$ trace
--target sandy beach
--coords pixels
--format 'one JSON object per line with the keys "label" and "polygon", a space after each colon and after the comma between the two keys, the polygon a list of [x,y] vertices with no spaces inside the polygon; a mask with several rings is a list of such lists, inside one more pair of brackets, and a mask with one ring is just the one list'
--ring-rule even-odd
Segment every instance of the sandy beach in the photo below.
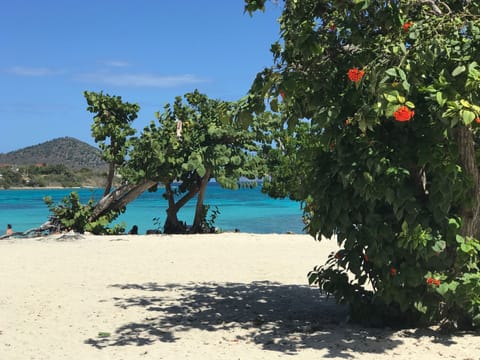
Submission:
{"label": "sandy beach", "polygon": [[408,329],[400,330],[363,328],[347,323],[345,310],[319,294],[317,289],[308,287],[306,275],[315,265],[323,263],[330,252],[337,248],[333,241],[317,242],[307,235],[263,235],[236,233],[211,235],[94,236],[72,237],[59,235],[40,239],[13,239],[0,241],[0,360],[113,359],[303,359],[333,358],[350,359],[480,359],[480,334],[461,333],[443,336],[434,329]]}

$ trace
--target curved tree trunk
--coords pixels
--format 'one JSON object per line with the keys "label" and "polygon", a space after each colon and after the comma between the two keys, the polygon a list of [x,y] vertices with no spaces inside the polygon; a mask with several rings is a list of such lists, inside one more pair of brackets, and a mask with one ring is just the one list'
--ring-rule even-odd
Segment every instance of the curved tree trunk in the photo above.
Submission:
{"label": "curved tree trunk", "polygon": [[110,163],[109,165],[109,169],[106,181],[104,192],[103,196],[106,197],[111,191],[114,176],[115,172],[115,165],[114,163]]}
{"label": "curved tree trunk", "polygon": [[473,183],[470,195],[471,203],[465,204],[461,210],[462,224],[461,232],[463,236],[469,236],[477,238],[480,238],[480,176],[478,166],[476,162],[475,151],[475,143],[471,130],[465,126],[461,125],[457,129],[456,133],[460,162],[463,169],[471,179]]}
{"label": "curved tree trunk", "polygon": [[195,233],[202,232],[202,221],[205,216],[204,205],[204,201],[206,189],[210,178],[211,171],[207,170],[201,181],[200,188],[197,201],[195,215],[192,230]]}
{"label": "curved tree trunk", "polygon": [[126,184],[121,186],[105,196],[102,197],[96,205],[92,215],[90,218],[90,221],[96,221],[99,217],[112,210],[119,210],[126,206],[129,203],[134,200],[145,191],[157,185],[157,182],[150,180],[144,180],[137,184]]}
{"label": "curved tree trunk", "polygon": [[199,189],[197,187],[189,191],[181,198],[176,202],[174,198],[174,192],[171,187],[171,182],[164,185],[166,190],[165,194],[168,202],[167,217],[164,226],[164,233],[172,234],[185,233],[186,231],[186,227],[184,223],[178,220],[177,214],[180,209],[190,200],[196,195]]}

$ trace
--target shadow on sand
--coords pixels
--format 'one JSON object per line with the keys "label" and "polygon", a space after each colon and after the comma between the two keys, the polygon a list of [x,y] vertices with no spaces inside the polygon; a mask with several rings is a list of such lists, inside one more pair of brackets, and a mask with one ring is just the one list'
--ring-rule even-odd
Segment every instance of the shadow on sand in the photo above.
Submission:
{"label": "shadow on sand", "polygon": [[[390,338],[393,331],[386,329],[367,329],[345,324],[346,316],[345,309],[337,305],[333,301],[319,295],[318,290],[305,286],[280,284],[268,282],[254,282],[249,284],[230,283],[222,284],[213,283],[171,284],[162,285],[157,283],[135,284],[117,284],[111,286],[122,291],[125,296],[113,298],[116,306],[125,310],[138,307],[148,313],[142,321],[126,324],[116,329],[114,333],[104,338],[90,338],[84,342],[99,349],[114,346],[134,345],[138,346],[147,345],[157,342],[174,342],[181,337],[182,333],[194,329],[205,331],[224,331],[235,330],[238,335],[233,339],[219,338],[223,341],[247,342],[254,343],[266,350],[294,354],[303,349],[323,349],[331,357],[352,358],[351,351],[378,354],[398,346],[403,341]],[[419,337],[423,335],[415,331],[405,333],[405,337]]]}

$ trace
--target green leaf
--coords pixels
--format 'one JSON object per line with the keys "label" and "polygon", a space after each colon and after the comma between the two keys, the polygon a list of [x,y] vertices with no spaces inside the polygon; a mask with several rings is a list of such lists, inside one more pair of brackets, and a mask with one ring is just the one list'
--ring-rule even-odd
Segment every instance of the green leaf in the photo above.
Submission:
{"label": "green leaf", "polygon": [[440,253],[444,251],[446,247],[446,242],[443,240],[439,240],[432,246],[432,250],[437,253]]}
{"label": "green leaf", "polygon": [[441,294],[439,295],[444,295],[449,291],[449,287],[447,283],[441,283],[439,287],[436,289],[437,293]]}
{"label": "green leaf", "polygon": [[203,164],[200,164],[196,169],[196,171],[200,177],[203,177],[206,173],[206,169]]}
{"label": "green leaf", "polygon": [[414,307],[420,312],[424,314],[426,314],[427,310],[428,310],[428,306],[425,305],[420,301],[414,303]]}
{"label": "green leaf", "polygon": [[405,81],[402,81],[402,86],[407,92],[410,91],[410,87],[411,87],[409,82],[407,80],[403,80]]}
{"label": "green leaf", "polygon": [[463,242],[460,246],[461,250],[465,253],[470,253],[473,249],[473,248],[470,244],[464,243]]}
{"label": "green leaf", "polygon": [[467,125],[471,123],[475,120],[476,116],[477,115],[473,112],[469,110],[461,110],[460,113],[460,117],[461,115],[464,124]]}
{"label": "green leaf", "polygon": [[461,66],[457,66],[452,72],[452,76],[455,77],[466,71],[466,67],[463,65],[459,65]]}
{"label": "green leaf", "polygon": [[392,77],[397,77],[397,70],[394,68],[390,68],[385,71],[386,74]]}
{"label": "green leaf", "polygon": [[385,95],[384,93],[384,98],[389,102],[395,102],[396,104],[397,100],[397,97],[388,93],[386,93]]}
{"label": "green leaf", "polygon": [[447,99],[443,97],[443,93],[439,91],[436,94],[436,100],[439,105],[443,107],[447,101]]}

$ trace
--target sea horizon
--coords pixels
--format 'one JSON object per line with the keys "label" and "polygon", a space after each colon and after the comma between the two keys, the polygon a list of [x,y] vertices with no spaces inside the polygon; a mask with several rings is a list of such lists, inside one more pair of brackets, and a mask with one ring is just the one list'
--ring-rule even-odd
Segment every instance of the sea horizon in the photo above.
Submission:
{"label": "sea horizon", "polygon": [[[257,233],[294,233],[301,234],[305,233],[300,203],[289,199],[274,199],[261,192],[261,186],[231,190],[223,189],[218,183],[210,182],[207,188],[205,204],[210,206],[209,218],[212,210],[218,209],[219,213],[213,225],[221,231],[235,231]],[[49,219],[50,213],[43,199],[47,195],[57,204],[72,191],[77,191],[83,204],[91,198],[98,200],[104,191],[100,188],[79,187],[71,188],[43,187],[41,188],[13,188],[0,190],[0,218],[4,229],[7,224],[12,224],[15,231],[21,232],[38,227]],[[167,202],[163,197],[163,191],[161,187],[155,192],[145,192],[127,206],[126,212],[122,214],[111,224],[124,224],[126,233],[134,224],[138,226],[140,234],[144,234],[148,230],[162,230],[166,215]],[[190,225],[193,220],[195,201],[191,200],[179,213],[179,219]],[[4,233],[0,228],[0,234]]]}

